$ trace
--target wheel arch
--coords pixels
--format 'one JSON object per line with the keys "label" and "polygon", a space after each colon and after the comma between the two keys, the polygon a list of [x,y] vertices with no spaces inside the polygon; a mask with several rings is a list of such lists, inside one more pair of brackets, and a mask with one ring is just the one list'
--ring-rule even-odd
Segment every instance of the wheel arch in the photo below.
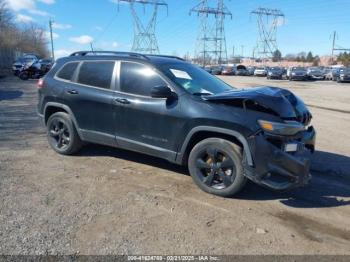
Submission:
{"label": "wheel arch", "polygon": [[208,126],[201,126],[194,128],[190,131],[186,137],[176,158],[176,162],[182,165],[186,165],[189,154],[192,149],[196,144],[204,139],[212,137],[216,137],[225,139],[230,141],[236,144],[242,148],[244,154],[247,161],[248,165],[253,166],[253,160],[249,146],[247,141],[243,135],[237,131],[228,129]]}
{"label": "wheel arch", "polygon": [[71,118],[80,137],[81,139],[82,137],[82,135],[79,128],[78,124],[74,115],[70,108],[67,105],[55,102],[49,102],[45,104],[44,111],[44,122],[46,126],[48,120],[51,115],[57,112],[64,112],[68,114]]}

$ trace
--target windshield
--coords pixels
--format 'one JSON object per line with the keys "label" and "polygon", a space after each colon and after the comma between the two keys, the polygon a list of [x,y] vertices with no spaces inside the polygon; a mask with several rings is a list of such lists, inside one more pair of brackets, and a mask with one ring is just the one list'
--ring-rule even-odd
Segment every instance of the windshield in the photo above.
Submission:
{"label": "windshield", "polygon": [[281,68],[270,68],[270,71],[277,72],[281,71]]}
{"label": "windshield", "polygon": [[51,63],[51,60],[47,59],[42,59],[40,60],[39,61],[39,62],[44,63]]}
{"label": "windshield", "polygon": [[204,70],[198,67],[191,64],[185,63],[173,63],[171,64],[163,64],[159,66],[159,69],[168,77],[179,86],[184,89],[190,93],[195,95],[206,94],[216,94],[224,92],[232,89],[232,87],[227,84],[216,77],[210,74]]}
{"label": "windshield", "polygon": [[306,71],[306,68],[302,67],[295,67],[291,70],[296,71]]}
{"label": "windshield", "polygon": [[33,58],[20,58],[15,62],[24,63],[34,62],[35,59]]}
{"label": "windshield", "polygon": [[314,68],[316,67],[312,68],[312,67],[308,69],[310,72],[320,72],[323,70],[320,68]]}

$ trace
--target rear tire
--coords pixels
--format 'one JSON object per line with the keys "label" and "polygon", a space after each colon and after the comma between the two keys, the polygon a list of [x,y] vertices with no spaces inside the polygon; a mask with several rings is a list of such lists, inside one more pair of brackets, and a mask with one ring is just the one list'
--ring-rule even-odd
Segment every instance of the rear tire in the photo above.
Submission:
{"label": "rear tire", "polygon": [[71,155],[79,151],[83,144],[78,134],[71,118],[67,113],[63,112],[57,112],[50,116],[47,122],[47,135],[48,141],[50,145],[53,150],[60,154],[67,155]]}
{"label": "rear tire", "polygon": [[223,197],[231,197],[240,191],[244,186],[247,180],[243,173],[242,156],[242,151],[240,147],[233,143],[227,140],[218,138],[208,138],[196,144],[190,153],[188,161],[188,168],[194,182],[205,192]]}
{"label": "rear tire", "polygon": [[22,72],[19,74],[19,78],[22,80],[28,80],[29,78],[29,74],[26,72]]}

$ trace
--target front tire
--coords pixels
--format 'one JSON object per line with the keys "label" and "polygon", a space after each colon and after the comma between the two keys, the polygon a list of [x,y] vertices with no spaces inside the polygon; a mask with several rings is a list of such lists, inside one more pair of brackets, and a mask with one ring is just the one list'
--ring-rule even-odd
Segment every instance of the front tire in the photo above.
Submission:
{"label": "front tire", "polygon": [[21,80],[28,80],[29,79],[29,75],[28,72],[24,72],[26,71],[19,73],[19,75],[18,75]]}
{"label": "front tire", "polygon": [[57,112],[50,116],[47,122],[47,135],[48,141],[50,145],[53,150],[60,154],[67,155],[71,155],[77,152],[81,149],[83,143],[82,142],[78,134],[71,118],[67,113],[63,112]]}
{"label": "front tire", "polygon": [[247,180],[243,173],[242,156],[242,149],[235,144],[227,140],[218,138],[208,138],[196,144],[190,153],[188,161],[188,168],[194,182],[205,192],[223,197],[231,197],[240,191],[244,186]]}

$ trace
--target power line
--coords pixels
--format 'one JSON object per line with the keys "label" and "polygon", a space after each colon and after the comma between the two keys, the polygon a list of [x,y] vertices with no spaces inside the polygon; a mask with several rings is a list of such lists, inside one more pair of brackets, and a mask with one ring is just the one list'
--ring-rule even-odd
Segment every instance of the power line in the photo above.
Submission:
{"label": "power line", "polygon": [[[190,14],[192,13],[196,13],[200,19],[200,23],[199,32],[197,40],[197,46],[196,55],[201,57],[203,65],[204,65],[211,60],[215,63],[220,64],[227,61],[227,54],[225,32],[224,25],[224,21],[226,16],[230,16],[232,20],[232,14],[225,5],[223,0],[216,0],[216,7],[210,7],[207,0],[201,0],[197,5],[190,10]],[[215,17],[215,22],[210,24],[209,20],[210,15]]]}
{"label": "power line", "polygon": [[284,23],[285,16],[280,10],[276,9],[263,8],[259,7],[251,12],[251,14],[256,16],[257,18],[258,35],[257,46],[256,50],[259,55],[261,59],[271,58],[274,51],[278,50],[277,42],[276,38],[277,32],[277,27],[282,23]]}
{"label": "power line", "polygon": [[345,52],[350,51],[350,48],[337,47],[336,46],[336,39],[338,39],[337,37],[337,33],[335,30],[333,34],[332,49],[332,53],[331,58],[333,62],[334,60],[334,52],[337,51],[343,51]]}
{"label": "power line", "polygon": [[[162,0],[118,0],[118,4],[122,3],[120,2],[128,3],[130,7],[130,10],[134,20],[134,38],[132,47],[132,51],[136,52],[152,54],[159,54],[159,49],[157,41],[155,34],[155,30],[157,22],[158,8],[159,6],[163,6],[167,8],[169,6]],[[153,12],[150,20],[146,23],[146,27],[137,13],[135,8],[135,4],[142,4],[145,9],[145,5],[149,5],[153,7]]]}

